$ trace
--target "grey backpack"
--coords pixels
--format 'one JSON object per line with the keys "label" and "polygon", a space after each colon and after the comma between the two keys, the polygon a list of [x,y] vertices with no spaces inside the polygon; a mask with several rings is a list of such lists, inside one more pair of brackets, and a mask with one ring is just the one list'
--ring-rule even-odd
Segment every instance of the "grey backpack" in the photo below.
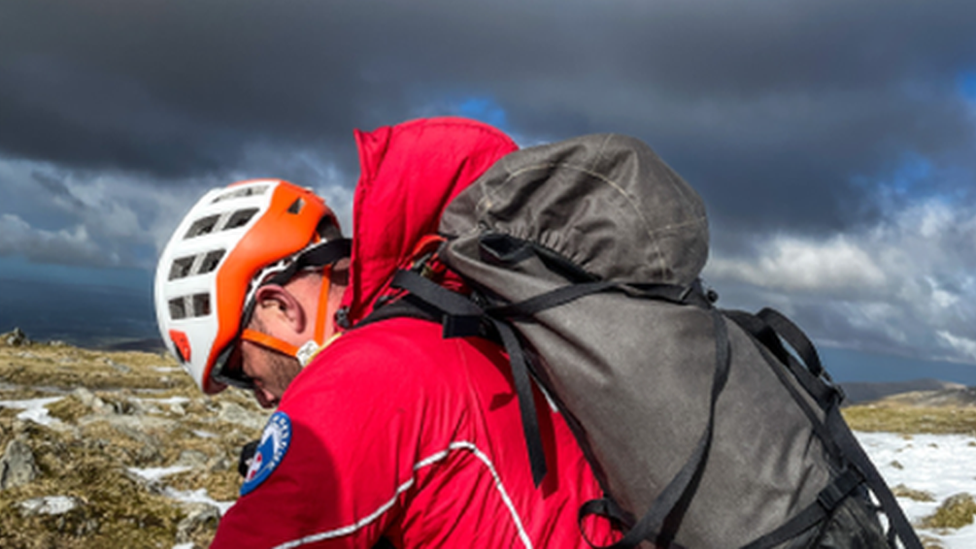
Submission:
{"label": "grey backpack", "polygon": [[[896,538],[907,548],[922,549],[919,541],[891,493],[837,411],[843,396],[822,368],[813,345],[792,322],[769,308],[757,314],[717,309],[715,292],[704,289],[698,277],[708,254],[708,230],[704,206],[697,193],[640,140],[607,133],[511,152],[449,204],[439,228],[445,240],[435,258],[398,273],[392,284],[401,291],[401,299],[443,323],[446,337],[482,335],[504,343],[510,357],[532,466],[537,484],[547,472],[531,391],[532,378],[560,408],[601,483],[606,497],[585,504],[579,519],[596,514],[618,522],[626,533],[613,548],[655,547],[842,548],[897,547]],[[473,291],[469,296],[448,291],[430,279],[435,259],[462,276]],[[886,535],[878,514],[883,511],[890,526]]]}

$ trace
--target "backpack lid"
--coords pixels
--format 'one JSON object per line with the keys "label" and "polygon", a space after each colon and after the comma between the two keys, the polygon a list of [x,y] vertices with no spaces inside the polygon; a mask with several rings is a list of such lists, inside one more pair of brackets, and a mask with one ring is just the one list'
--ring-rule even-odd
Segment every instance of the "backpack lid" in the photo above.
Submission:
{"label": "backpack lid", "polygon": [[558,253],[601,279],[629,283],[660,283],[687,285],[697,278],[706,261],[708,253],[708,228],[704,204],[699,195],[643,142],[635,138],[614,134],[595,134],[509,153],[459,195],[445,210],[440,226],[440,232],[449,238],[478,238],[486,229],[535,243]]}

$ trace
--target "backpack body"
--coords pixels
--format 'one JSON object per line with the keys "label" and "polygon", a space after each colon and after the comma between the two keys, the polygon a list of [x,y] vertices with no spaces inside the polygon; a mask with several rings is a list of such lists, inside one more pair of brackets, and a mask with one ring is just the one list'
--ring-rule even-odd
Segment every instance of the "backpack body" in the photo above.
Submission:
{"label": "backpack body", "polygon": [[[474,308],[424,297],[423,284],[399,284],[442,312],[446,335],[471,335],[456,326],[480,315],[480,329],[503,341],[511,353],[518,386],[518,363],[524,362],[534,379],[563,412],[607,493],[607,499],[581,511],[581,517],[595,513],[619,520],[630,532],[618,546],[692,547],[888,547],[865,486],[878,493],[878,477],[836,410],[840,398],[821,377],[819,365],[803,364],[817,360],[805,348],[810,342],[794,334],[786,340],[801,349],[786,353],[768,320],[782,327],[781,316],[761,317],[719,310],[697,280],[708,254],[708,230],[704,206],[698,194],[638,139],[604,133],[508,154],[450,203],[443,216],[439,231],[447,239],[437,254],[475,290]],[[902,516],[892,520],[908,548],[914,535]],[[531,423],[532,409],[523,412],[523,421]]]}

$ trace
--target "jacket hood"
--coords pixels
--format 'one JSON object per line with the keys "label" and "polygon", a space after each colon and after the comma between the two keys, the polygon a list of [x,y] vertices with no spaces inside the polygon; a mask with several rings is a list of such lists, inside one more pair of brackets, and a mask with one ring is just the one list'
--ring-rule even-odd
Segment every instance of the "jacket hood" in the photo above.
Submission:
{"label": "jacket hood", "polygon": [[407,265],[413,257],[415,248],[423,236],[436,233],[442,213],[451,200],[503,156],[518,149],[512,139],[496,128],[473,120],[451,117],[416,120],[367,132],[356,130],[355,135],[360,157],[361,174],[354,194],[353,217],[353,239],[349,283],[343,301],[350,325],[354,325],[368,314],[398,268]]}

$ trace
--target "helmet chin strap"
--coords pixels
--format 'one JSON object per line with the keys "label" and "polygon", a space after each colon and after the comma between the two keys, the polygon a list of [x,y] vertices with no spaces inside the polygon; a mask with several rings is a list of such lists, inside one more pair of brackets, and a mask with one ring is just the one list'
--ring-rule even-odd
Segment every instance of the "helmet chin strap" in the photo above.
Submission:
{"label": "helmet chin strap", "polygon": [[314,332],[314,339],[307,341],[294,355],[299,361],[303,368],[314,358],[323,347],[325,340],[326,323],[329,306],[329,296],[331,284],[332,266],[330,265],[323,268],[322,281],[320,288],[316,318],[316,323]]}
{"label": "helmet chin strap", "polygon": [[324,345],[325,341],[325,334],[328,309],[328,301],[331,284],[331,266],[327,266],[323,270],[316,317],[316,322],[312,339],[304,343],[301,347],[297,347],[277,337],[247,328],[242,331],[240,338],[262,346],[296,358],[303,368],[309,363]]}

